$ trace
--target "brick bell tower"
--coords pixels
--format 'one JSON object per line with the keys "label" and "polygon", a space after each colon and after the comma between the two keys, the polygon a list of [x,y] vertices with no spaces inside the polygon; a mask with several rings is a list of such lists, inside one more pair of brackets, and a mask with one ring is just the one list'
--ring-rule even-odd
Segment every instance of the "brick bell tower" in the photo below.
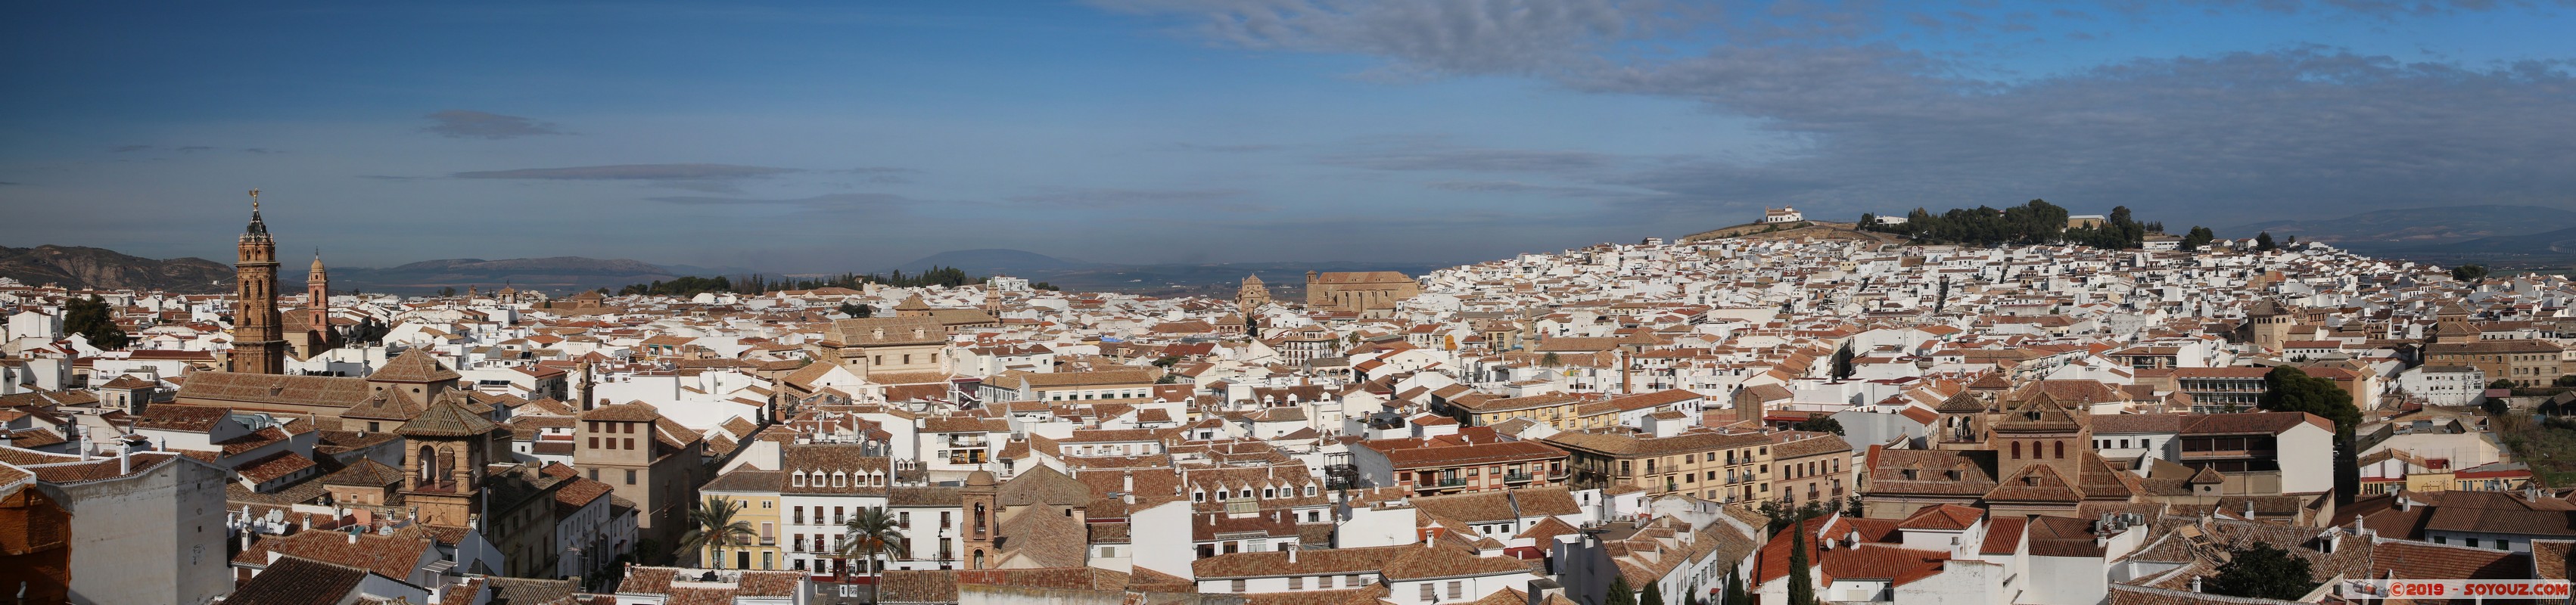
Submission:
{"label": "brick bell tower", "polygon": [[257,189],[250,191],[253,213],[245,232],[239,237],[236,270],[237,295],[233,310],[234,336],[230,365],[233,372],[283,375],[286,345],[281,330],[282,319],[277,307],[277,262],[275,244],[260,215]]}

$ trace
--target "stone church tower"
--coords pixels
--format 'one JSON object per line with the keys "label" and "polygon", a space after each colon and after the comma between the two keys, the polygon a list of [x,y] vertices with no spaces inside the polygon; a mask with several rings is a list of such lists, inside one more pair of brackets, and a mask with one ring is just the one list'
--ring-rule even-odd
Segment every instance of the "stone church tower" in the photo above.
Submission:
{"label": "stone church tower", "polygon": [[284,373],[286,345],[281,329],[282,318],[277,308],[277,262],[275,244],[260,215],[256,190],[251,190],[253,213],[245,232],[238,241],[236,302],[233,311],[233,347],[229,365],[232,372],[278,375]]}
{"label": "stone church tower", "polygon": [[1271,296],[1264,282],[1255,274],[1246,277],[1242,282],[1236,298],[1236,303],[1240,312],[1248,318],[1252,316],[1258,308],[1271,303]]}
{"label": "stone church tower", "polygon": [[486,463],[490,460],[487,440],[495,425],[456,403],[464,397],[442,397],[396,431],[404,438],[405,452],[403,493],[423,524],[444,527],[469,527],[480,512]]}
{"label": "stone church tower", "polygon": [[306,306],[291,315],[284,326],[284,332],[293,355],[298,359],[309,359],[316,355],[339,346],[340,334],[332,328],[329,310],[327,273],[317,250],[309,270],[307,279]]}
{"label": "stone church tower", "polygon": [[2252,343],[2267,351],[2281,351],[2288,340],[2298,318],[2298,314],[2271,301],[2266,300],[2253,303],[2246,312],[2247,321],[2244,325],[2246,335],[2243,340]]}
{"label": "stone church tower", "polygon": [[967,525],[960,528],[959,537],[968,570],[987,569],[999,562],[1000,551],[997,547],[1000,510],[997,497],[998,488],[995,476],[987,471],[979,469],[969,473],[960,492],[961,506],[967,510]]}

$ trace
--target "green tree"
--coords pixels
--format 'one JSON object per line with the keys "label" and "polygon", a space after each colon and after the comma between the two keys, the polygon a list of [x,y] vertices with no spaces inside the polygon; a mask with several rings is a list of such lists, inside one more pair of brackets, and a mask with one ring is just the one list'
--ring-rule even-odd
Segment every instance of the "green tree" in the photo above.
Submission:
{"label": "green tree", "polygon": [[1788,590],[1788,604],[1793,605],[1814,605],[1816,601],[1810,574],[1808,552],[1805,536],[1808,532],[1802,521],[1793,521],[1788,528],[1792,537],[1791,553],[1789,561]]}
{"label": "green tree", "polygon": [[869,571],[872,585],[879,569],[878,560],[885,556],[903,557],[905,552],[904,536],[894,517],[880,507],[864,509],[844,523],[844,536],[843,554],[863,556],[863,568]]}
{"label": "green tree", "polygon": [[443,287],[439,290],[439,296],[444,297],[452,297],[457,294],[457,290],[451,286]]}
{"label": "green tree", "polygon": [[2259,232],[2256,238],[2256,251],[2273,251],[2278,249],[2279,247],[2267,231],[2265,232]]}
{"label": "green tree", "polygon": [[2212,243],[2215,239],[2214,231],[2203,226],[2193,226],[2181,242],[2181,248],[2186,251],[2197,250]]}
{"label": "green tree", "polygon": [[1856,354],[1847,341],[1841,348],[1837,349],[1832,359],[1832,365],[1830,371],[1833,379],[1838,381],[1849,380],[1856,372],[1855,362]]}
{"label": "green tree", "polygon": [[2487,386],[2488,389],[2510,389],[2518,386],[2515,382],[2509,379],[2498,379],[2490,382]]}
{"label": "green tree", "polygon": [[1810,417],[1795,424],[1793,428],[1800,431],[1827,432],[1837,435],[1845,435],[1845,429],[1837,420],[1830,416],[1819,415]]}
{"label": "green tree", "polygon": [[[1623,576],[1615,576],[1603,601],[1603,605],[1638,605],[1636,593],[1625,580]],[[1616,574],[1615,569],[1612,573]]]}
{"label": "green tree", "polygon": [[1724,592],[1721,596],[1720,605],[1751,605],[1751,595],[1747,594],[1743,582],[1740,569],[1735,567],[1731,566],[1727,576]]}
{"label": "green tree", "polygon": [[1178,355],[1164,355],[1153,361],[1152,365],[1168,370],[1175,366],[1182,358]]}
{"label": "green tree", "polygon": [[94,294],[85,299],[69,299],[65,304],[64,328],[65,332],[84,336],[92,346],[111,350],[124,348],[130,344],[131,338],[115,322],[112,309],[100,296]]}
{"label": "green tree", "polygon": [[2576,387],[2576,375],[2563,375],[2553,380],[2553,386],[2560,387]]}
{"label": "green tree", "polygon": [[2266,389],[2257,405],[2263,410],[2307,412],[2335,423],[2337,437],[2336,442],[2335,487],[2338,503],[2348,502],[2357,491],[2359,479],[2354,449],[2355,430],[2361,418],[2361,412],[2353,403],[2351,394],[2330,380],[2312,377],[2295,367],[2281,366],[2265,374]]}
{"label": "green tree", "polygon": [[843,314],[853,318],[868,318],[872,316],[873,312],[873,308],[869,305],[860,303],[846,302],[838,305],[837,310]]}
{"label": "green tree", "polygon": [[1666,605],[1659,587],[1660,581],[1649,581],[1638,599],[1638,605]]}
{"label": "green tree", "polygon": [[750,522],[735,518],[741,509],[741,505],[718,496],[708,496],[702,504],[691,511],[688,516],[691,527],[681,538],[678,551],[695,554],[704,548],[710,555],[711,569],[723,569],[724,547],[758,536]]}
{"label": "green tree", "polygon": [[1557,367],[1562,366],[1563,362],[1558,353],[1550,352],[1543,355],[1540,361],[1541,365],[1547,367]]}
{"label": "green tree", "polygon": [[2483,265],[2471,263],[2458,266],[2452,269],[2450,273],[2456,280],[2473,283],[2479,282],[2489,275],[2489,269]]}
{"label": "green tree", "polygon": [[2313,580],[2310,563],[2268,543],[2256,542],[2247,547],[2233,550],[2230,560],[2220,566],[2217,573],[2204,581],[2203,590],[2208,593],[2239,597],[2284,600],[2297,600],[2319,584]]}

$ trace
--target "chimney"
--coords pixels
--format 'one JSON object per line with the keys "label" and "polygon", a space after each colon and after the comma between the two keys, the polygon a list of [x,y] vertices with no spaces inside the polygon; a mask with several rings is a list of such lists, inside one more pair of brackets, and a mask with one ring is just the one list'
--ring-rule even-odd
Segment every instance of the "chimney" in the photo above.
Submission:
{"label": "chimney", "polygon": [[118,457],[120,470],[119,474],[120,476],[132,473],[129,450],[121,446],[118,451]]}
{"label": "chimney", "polygon": [[1122,489],[1121,493],[1123,502],[1131,505],[1135,503],[1133,474],[1132,469],[1128,471],[1122,471]]}
{"label": "chimney", "polygon": [[2191,592],[2197,593],[2202,592],[2202,578],[2196,576],[2191,579],[2190,584]]}
{"label": "chimney", "polygon": [[1298,551],[1302,550],[1302,546],[1290,546],[1285,549],[1286,553],[1287,562],[1293,564],[1298,562]]}
{"label": "chimney", "polygon": [[358,531],[353,530],[346,533],[347,544],[356,544],[358,541]]}

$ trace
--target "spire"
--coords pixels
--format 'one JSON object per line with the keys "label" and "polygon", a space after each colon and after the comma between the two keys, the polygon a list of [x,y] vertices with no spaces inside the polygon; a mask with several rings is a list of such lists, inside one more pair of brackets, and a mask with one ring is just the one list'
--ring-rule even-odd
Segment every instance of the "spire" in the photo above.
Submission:
{"label": "spire", "polygon": [[310,267],[310,273],[314,275],[322,275],[326,273],[325,268],[318,247],[314,251],[313,260]]}
{"label": "spire", "polygon": [[260,213],[258,197],[260,193],[258,189],[253,189],[248,192],[251,198],[252,210],[251,220],[246,228],[246,234],[258,234],[263,235],[267,234],[267,229],[261,217]]}

